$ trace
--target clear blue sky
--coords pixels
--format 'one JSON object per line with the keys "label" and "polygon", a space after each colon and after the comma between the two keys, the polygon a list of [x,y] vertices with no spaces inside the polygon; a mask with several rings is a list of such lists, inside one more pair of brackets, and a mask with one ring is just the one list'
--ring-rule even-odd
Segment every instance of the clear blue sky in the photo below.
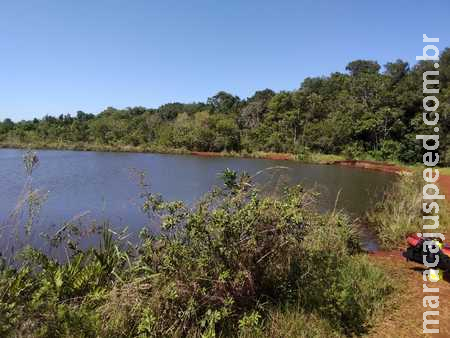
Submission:
{"label": "clear blue sky", "polygon": [[378,60],[381,64],[399,57],[412,63],[423,47],[422,34],[442,39],[438,47],[450,46],[450,0],[428,2],[408,0],[387,1],[311,0],[226,0],[221,1],[205,0],[128,0],[79,0],[75,1],[59,0],[10,0],[0,2],[0,119],[10,117],[15,120],[80,111],[97,113],[107,106],[123,107],[140,105],[154,107],[164,103],[177,101],[188,102],[204,100],[222,89],[245,98],[257,90],[269,87],[276,90],[297,88],[305,77],[323,75],[336,71],[343,71],[349,61],[361,58]]}

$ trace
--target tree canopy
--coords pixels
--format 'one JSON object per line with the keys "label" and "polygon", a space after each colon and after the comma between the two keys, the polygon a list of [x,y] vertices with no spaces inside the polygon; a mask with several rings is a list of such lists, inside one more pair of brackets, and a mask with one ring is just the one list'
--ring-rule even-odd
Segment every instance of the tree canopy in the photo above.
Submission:
{"label": "tree canopy", "polygon": [[[383,68],[374,60],[356,60],[347,64],[345,73],[336,72],[326,76],[305,79],[296,90],[276,92],[270,89],[256,91],[254,95],[245,99],[224,91],[219,92],[203,102],[189,103],[167,103],[158,108],[132,107],[121,109],[109,107],[97,115],[78,111],[74,114],[62,114],[57,117],[47,116],[41,119],[14,122],[9,118],[0,123],[0,144],[64,144],[69,145],[79,143],[114,146],[135,146],[152,145],[174,149],[181,148],[196,151],[260,151],[302,153],[310,151],[345,155],[352,158],[370,158],[382,160],[397,160],[405,162],[418,162],[422,160],[421,146],[415,139],[415,134],[434,134],[432,126],[428,127],[422,122],[423,72],[436,70],[431,61],[422,61],[412,67],[404,60],[389,61]],[[450,163],[450,118],[450,49],[446,48],[441,54],[439,62],[439,92],[437,96],[440,103],[440,156],[443,163]]]}

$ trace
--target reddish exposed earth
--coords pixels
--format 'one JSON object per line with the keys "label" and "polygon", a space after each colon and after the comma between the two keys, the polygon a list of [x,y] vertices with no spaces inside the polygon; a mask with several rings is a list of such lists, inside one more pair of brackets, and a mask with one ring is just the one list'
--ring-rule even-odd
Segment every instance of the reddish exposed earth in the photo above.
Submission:
{"label": "reddish exposed earth", "polygon": [[[376,324],[374,331],[368,336],[372,338],[393,337],[433,337],[446,338],[450,337],[450,273],[445,274],[444,280],[435,283],[427,283],[428,287],[439,288],[439,334],[432,334],[426,335],[422,332],[423,326],[423,313],[425,309],[423,306],[423,284],[422,273],[425,266],[412,262],[408,262],[401,256],[401,250],[396,250],[392,251],[381,251],[369,254],[370,259],[379,264],[389,271],[393,277],[399,280],[403,285],[407,299],[400,299],[393,306],[392,311],[387,310],[388,314],[381,323]],[[450,176],[444,175],[439,178],[438,183],[443,193],[450,199]],[[450,238],[448,233],[445,238]]]}
{"label": "reddish exposed earth", "polygon": [[403,290],[401,298],[393,302],[392,306],[385,311],[386,315],[381,322],[375,324],[375,327],[368,337],[373,338],[392,337],[399,338],[422,337],[435,337],[446,338],[450,337],[450,289],[449,276],[444,277],[447,278],[436,283],[427,282],[429,288],[439,288],[439,319],[439,334],[432,334],[426,335],[422,333],[423,325],[423,313],[425,309],[423,306],[423,283],[422,274],[425,266],[412,262],[407,262],[402,256],[400,250],[386,252],[378,252],[370,254],[369,258],[376,264],[387,270],[391,277],[398,281],[398,286]]}
{"label": "reddish exposed earth", "polygon": [[439,186],[441,187],[442,191],[445,195],[447,200],[450,201],[450,176],[446,175],[441,175],[438,181]]}
{"label": "reddish exposed earth", "polygon": [[[258,157],[257,155],[257,157],[271,160],[292,160],[294,159],[294,155],[285,153],[266,153]],[[207,152],[195,151],[190,153],[190,154],[195,156],[212,157],[231,157],[234,155],[232,154],[223,153],[217,152]],[[251,158],[252,156],[251,155],[245,156],[245,155],[241,157],[247,157]]]}
{"label": "reddish exposed earth", "polygon": [[[450,272],[444,276],[444,280],[435,283],[427,282],[429,288],[439,288],[439,328],[440,332],[437,334],[423,334],[423,313],[425,309],[423,306],[423,283],[422,274],[424,270],[424,266],[413,262],[407,262],[402,255],[402,249],[390,251],[380,251],[369,254],[369,258],[388,272],[393,278],[399,282],[399,287],[403,289],[402,295],[405,295],[392,303],[392,307],[386,311],[387,315],[380,323],[374,323],[375,326],[368,337],[373,338],[382,338],[393,337],[398,338],[421,337],[429,337],[450,338]],[[336,161],[334,164],[361,168],[399,174],[403,172],[411,172],[407,169],[396,165],[385,164],[371,161]],[[437,182],[441,190],[441,194],[445,194],[447,199],[450,200],[450,176],[442,174]],[[450,238],[447,233],[445,238]]]}
{"label": "reddish exposed earth", "polygon": [[378,162],[374,161],[352,160],[343,160],[339,161],[334,161],[333,164],[344,166],[347,166],[360,168],[379,171],[391,173],[409,172],[410,170],[397,165]]}

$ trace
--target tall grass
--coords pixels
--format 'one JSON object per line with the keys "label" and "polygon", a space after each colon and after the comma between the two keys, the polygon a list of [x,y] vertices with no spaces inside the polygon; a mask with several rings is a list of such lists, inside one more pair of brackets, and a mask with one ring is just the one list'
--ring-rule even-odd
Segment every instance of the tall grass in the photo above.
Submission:
{"label": "tall grass", "polygon": [[439,169],[440,173],[446,175],[450,175],[450,168],[448,167],[444,167],[446,168],[441,168]]}
{"label": "tall grass", "polygon": [[240,335],[240,338],[249,338],[258,337],[262,338],[283,337],[321,338],[325,337],[330,338],[343,338],[345,336],[334,329],[330,322],[317,314],[306,312],[300,308],[296,307],[287,307],[289,308],[273,310],[270,314],[265,329],[260,334],[256,334],[253,332],[244,333]]}
{"label": "tall grass", "polygon": [[[406,236],[410,233],[423,231],[423,216],[422,195],[423,181],[422,174],[417,171],[412,174],[407,174],[401,175],[400,179],[386,192],[381,202],[377,203],[376,207],[367,213],[368,222],[376,229],[381,245],[384,249],[399,248],[405,241]],[[449,230],[450,222],[450,210],[448,202],[444,200],[436,201],[439,204],[440,228],[436,231],[445,232]]]}

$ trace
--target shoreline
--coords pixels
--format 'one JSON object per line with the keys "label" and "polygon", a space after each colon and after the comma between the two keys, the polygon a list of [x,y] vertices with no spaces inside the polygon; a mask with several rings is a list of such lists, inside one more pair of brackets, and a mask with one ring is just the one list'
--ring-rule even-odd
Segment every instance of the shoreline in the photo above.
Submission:
{"label": "shoreline", "polygon": [[[421,265],[413,262],[407,262],[401,254],[406,244],[402,244],[397,248],[389,250],[380,248],[364,252],[364,254],[370,261],[392,277],[400,281],[404,286],[398,290],[397,296],[402,300],[396,302],[396,307],[389,316],[376,319],[372,322],[373,326],[367,336],[371,338],[379,338],[384,337],[385,327],[396,328],[399,337],[420,337],[411,333],[411,327],[419,327],[422,322],[421,310],[423,302],[413,302],[407,301],[409,295],[413,294],[418,298],[422,293],[422,284],[420,274]],[[203,157],[219,157],[242,158],[265,159],[279,161],[295,161],[303,163],[330,165],[337,165],[345,167],[384,172],[388,174],[400,175],[411,173],[421,168],[410,167],[392,163],[364,160],[349,160],[333,158],[322,156],[318,160],[313,157],[309,160],[301,160],[293,154],[287,154],[259,152],[250,154],[244,153],[228,153],[188,151],[184,149],[167,149],[147,148],[143,151],[136,147],[98,147],[91,145],[55,146],[28,147],[23,145],[11,147],[6,147],[0,143],[0,148],[19,149],[62,150],[120,152],[126,152],[183,155],[189,155]],[[438,183],[445,195],[450,197],[450,175],[446,172],[441,174]],[[446,298],[450,297],[450,285],[448,279],[438,284]],[[450,333],[450,326],[448,321],[443,321],[442,332]],[[441,316],[446,319],[450,318],[450,311],[446,307]],[[407,318],[405,321],[405,313]]]}
{"label": "shoreline", "polygon": [[62,144],[58,143],[44,144],[28,144],[0,142],[0,149],[25,149],[48,150],[88,151],[111,152],[148,153],[161,154],[184,155],[189,155],[207,157],[220,157],[247,158],[277,160],[288,160],[308,163],[329,164],[336,160],[340,160],[344,159],[341,155],[314,154],[321,159],[314,158],[310,161],[304,160],[299,160],[295,154],[287,153],[280,153],[257,151],[251,153],[245,152],[224,151],[220,152],[193,151],[182,148],[171,148],[156,146],[106,145],[91,144],[85,143]]}
{"label": "shoreline", "polygon": [[21,149],[82,151],[116,152],[161,154],[184,155],[189,155],[203,157],[224,157],[237,158],[264,159],[278,161],[293,161],[310,164],[338,165],[397,174],[407,173],[413,170],[403,165],[395,164],[388,162],[369,160],[350,160],[341,155],[332,154],[312,153],[304,159],[300,159],[297,155],[290,153],[281,153],[257,151],[252,153],[244,152],[218,152],[192,151],[181,148],[167,148],[155,146],[126,146],[118,145],[112,146],[81,143],[67,144],[36,144],[30,145],[15,143],[0,143],[0,149]]}
{"label": "shoreline", "polygon": [[[259,151],[251,153],[243,152],[215,152],[191,151],[186,149],[166,148],[154,146],[120,146],[99,145],[82,143],[66,144],[39,144],[29,145],[14,143],[0,142],[0,149],[25,149],[71,151],[81,151],[118,152],[156,154],[187,155],[203,157],[223,157],[238,158],[261,159],[280,161],[294,161],[307,164],[336,165],[375,171],[398,175],[409,174],[413,172],[416,168],[412,165],[408,165],[396,164],[388,162],[369,160],[362,160],[346,159],[341,155],[330,154],[312,153],[305,159],[300,159],[297,155],[289,153],[283,153],[265,152]],[[448,197],[450,197],[450,168],[444,167],[439,169],[441,174],[438,180],[439,185]]]}

